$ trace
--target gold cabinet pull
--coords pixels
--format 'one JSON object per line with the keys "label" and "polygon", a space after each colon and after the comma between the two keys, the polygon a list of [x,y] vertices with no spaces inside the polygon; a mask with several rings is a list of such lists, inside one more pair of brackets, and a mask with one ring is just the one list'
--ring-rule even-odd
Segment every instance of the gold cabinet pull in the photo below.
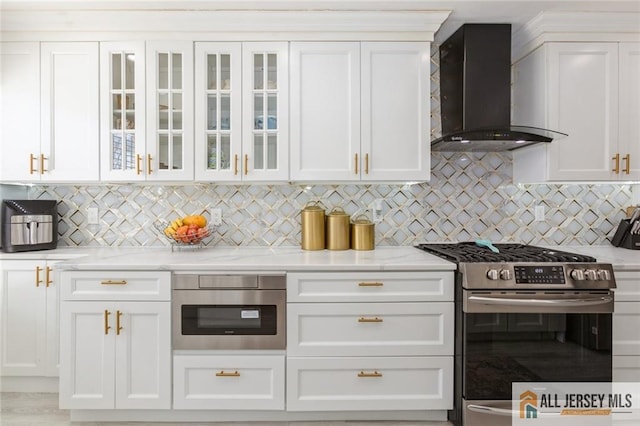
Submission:
{"label": "gold cabinet pull", "polygon": [[141,156],[138,154],[136,154],[136,174],[139,175],[141,174]]}
{"label": "gold cabinet pull", "polygon": [[358,286],[363,287],[382,287],[384,283],[380,282],[360,282],[359,281]]}
{"label": "gold cabinet pull", "polygon": [[236,175],[237,177],[238,171],[238,156],[236,153],[234,156],[234,175]]}
{"label": "gold cabinet pull", "polygon": [[44,167],[44,162],[47,157],[46,157],[42,154],[40,154],[40,174],[44,174],[45,171],[47,171]]}
{"label": "gold cabinet pull", "polygon": [[612,170],[614,173],[619,174],[620,168],[619,170],[620,162],[620,155],[618,152],[612,159],[614,162],[614,167]]}
{"label": "gold cabinet pull", "polygon": [[240,375],[240,374],[237,370],[232,372],[225,372],[223,369],[215,374],[217,378],[218,377],[239,377]]}
{"label": "gold cabinet pull", "polygon": [[357,152],[354,156],[355,172],[356,176],[358,173],[358,156]]}
{"label": "gold cabinet pull", "polygon": [[102,282],[101,280],[101,285],[126,285],[128,281],[124,280],[103,280]]}
{"label": "gold cabinet pull", "polygon": [[361,317],[358,320],[358,322],[363,323],[379,323],[383,322],[383,319],[378,317],[371,318]]}
{"label": "gold cabinet pull", "polygon": [[34,174],[35,170],[33,166],[33,163],[36,158],[31,152],[30,155],[29,172],[29,174]]}
{"label": "gold cabinet pull", "polygon": [[111,328],[109,325],[109,317],[110,313],[109,311],[105,309],[104,314],[104,331],[105,335],[108,335],[109,331]]}
{"label": "gold cabinet pull", "polygon": [[43,282],[40,277],[40,272],[44,269],[38,266],[36,268],[36,287],[40,287],[38,286]]}
{"label": "gold cabinet pull", "polygon": [[244,174],[247,175],[248,173],[248,154],[245,154],[244,157]]}
{"label": "gold cabinet pull", "polygon": [[630,154],[626,154],[623,158],[624,163],[625,161],[625,166],[622,170],[626,175],[630,174]]}
{"label": "gold cabinet pull", "polygon": [[375,371],[371,373],[365,373],[364,371],[360,371],[357,376],[361,378],[377,378],[382,377],[382,374],[377,371]]}
{"label": "gold cabinet pull", "polygon": [[120,335],[120,331],[124,328],[121,326],[121,322],[122,312],[118,310],[117,310],[116,315],[116,335]]}
{"label": "gold cabinet pull", "polygon": [[369,155],[367,152],[365,155],[365,174],[368,174],[369,172]]}
{"label": "gold cabinet pull", "polygon": [[148,174],[150,175],[152,172],[152,158],[150,154],[147,154],[147,164]]}
{"label": "gold cabinet pull", "polygon": [[52,267],[51,269],[48,265],[46,268],[45,281],[46,287],[48,288],[52,282],[51,277]]}

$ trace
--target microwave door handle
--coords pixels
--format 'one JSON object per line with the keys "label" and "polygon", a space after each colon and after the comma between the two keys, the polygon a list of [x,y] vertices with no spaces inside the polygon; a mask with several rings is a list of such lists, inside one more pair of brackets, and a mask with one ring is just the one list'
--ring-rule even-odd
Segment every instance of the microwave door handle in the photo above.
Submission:
{"label": "microwave door handle", "polygon": [[608,304],[612,302],[613,298],[610,296],[605,296],[593,298],[561,299],[528,299],[506,298],[479,296],[470,296],[468,300],[484,304],[497,305],[537,306],[569,307],[590,306]]}
{"label": "microwave door handle", "polygon": [[509,409],[480,405],[474,404],[470,404],[466,406],[470,411],[501,416],[507,416],[511,417],[513,414],[513,410]]}
{"label": "microwave door handle", "polygon": [[28,222],[27,226],[29,229],[29,244],[35,244],[38,240],[38,227],[39,223],[35,221],[32,221]]}

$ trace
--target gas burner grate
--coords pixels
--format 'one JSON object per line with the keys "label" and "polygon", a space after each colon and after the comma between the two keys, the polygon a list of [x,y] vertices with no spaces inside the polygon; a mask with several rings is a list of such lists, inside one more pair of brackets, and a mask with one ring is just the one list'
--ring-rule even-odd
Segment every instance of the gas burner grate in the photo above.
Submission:
{"label": "gas burner grate", "polygon": [[499,251],[499,253],[494,253],[488,248],[479,246],[472,242],[461,242],[463,243],[425,244],[419,244],[415,247],[443,258],[457,263],[500,262],[563,262],[567,263],[582,262],[596,262],[595,258],[589,256],[534,246],[519,244],[493,244]]}

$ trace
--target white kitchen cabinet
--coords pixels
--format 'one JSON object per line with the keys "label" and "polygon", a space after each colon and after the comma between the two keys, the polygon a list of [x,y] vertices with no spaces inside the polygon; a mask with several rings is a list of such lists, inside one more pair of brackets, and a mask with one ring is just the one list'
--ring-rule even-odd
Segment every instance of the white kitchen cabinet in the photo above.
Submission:
{"label": "white kitchen cabinet", "polygon": [[640,271],[614,270],[616,281],[614,314],[613,315],[613,343],[612,347],[613,359],[613,381],[634,382],[640,380]]}
{"label": "white kitchen cabinet", "polygon": [[2,132],[3,140],[1,181],[20,182],[90,182],[99,180],[98,85],[98,42],[67,42],[19,43],[2,44]]}
{"label": "white kitchen cabinet", "polygon": [[147,181],[189,181],[194,179],[194,132],[193,113],[194,79],[193,43],[188,41],[146,41],[146,142],[147,153],[145,161],[146,177]]}
{"label": "white kitchen cabinet", "polygon": [[640,92],[640,66],[638,43],[590,43],[550,42],[543,45],[514,64],[513,106],[513,123],[537,126],[567,133],[567,137],[556,139],[548,144],[541,144],[514,151],[514,182],[566,181],[608,181],[638,179],[640,166],[639,147],[635,138],[640,132],[637,117],[640,112],[637,96]]}
{"label": "white kitchen cabinet", "polygon": [[[71,290],[62,292],[60,314],[60,407],[70,409],[167,409],[171,407],[171,325],[170,272],[118,271],[62,271],[60,275],[61,286]],[[159,292],[157,287],[163,283],[167,289]]]}
{"label": "white kitchen cabinet", "polygon": [[100,47],[100,80],[101,136],[100,141],[101,161],[100,176],[102,181],[145,181],[148,169],[146,152],[145,125],[146,90],[145,83],[145,42],[101,42]]}
{"label": "white kitchen cabinet", "polygon": [[403,410],[444,410],[452,408],[453,390],[453,356],[441,357],[287,357],[287,411],[358,411]]}
{"label": "white kitchen cabinet", "polygon": [[58,354],[59,318],[59,283],[54,281],[53,265],[58,261],[32,260],[2,260],[0,278],[0,337],[1,341],[0,362],[0,376],[32,376],[57,377],[59,360]]}
{"label": "white kitchen cabinet", "polygon": [[285,378],[285,355],[191,355],[174,355],[174,409],[234,410],[284,410]]}
{"label": "white kitchen cabinet", "polygon": [[289,176],[288,153],[288,42],[238,42],[220,43],[198,42],[195,46],[196,54],[195,85],[196,89],[195,112],[196,145],[195,180],[216,181],[287,181]]}
{"label": "white kitchen cabinet", "polygon": [[353,181],[387,181],[428,180],[430,163],[428,114],[429,108],[429,43],[385,42],[301,42],[291,44],[291,180]]}

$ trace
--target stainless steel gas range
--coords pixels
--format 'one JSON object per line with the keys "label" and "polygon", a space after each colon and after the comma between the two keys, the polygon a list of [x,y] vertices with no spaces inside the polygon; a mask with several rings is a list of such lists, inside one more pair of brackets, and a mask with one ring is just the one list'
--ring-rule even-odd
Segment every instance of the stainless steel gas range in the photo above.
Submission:
{"label": "stainless steel gas range", "polygon": [[574,253],[518,244],[500,244],[481,246],[475,243],[456,243],[452,244],[419,244],[417,248],[457,263],[455,300],[456,318],[454,409],[449,412],[449,420],[458,425],[481,426],[512,425],[512,382],[610,382],[612,378],[611,336],[615,281],[612,265],[597,262],[595,258]]}

